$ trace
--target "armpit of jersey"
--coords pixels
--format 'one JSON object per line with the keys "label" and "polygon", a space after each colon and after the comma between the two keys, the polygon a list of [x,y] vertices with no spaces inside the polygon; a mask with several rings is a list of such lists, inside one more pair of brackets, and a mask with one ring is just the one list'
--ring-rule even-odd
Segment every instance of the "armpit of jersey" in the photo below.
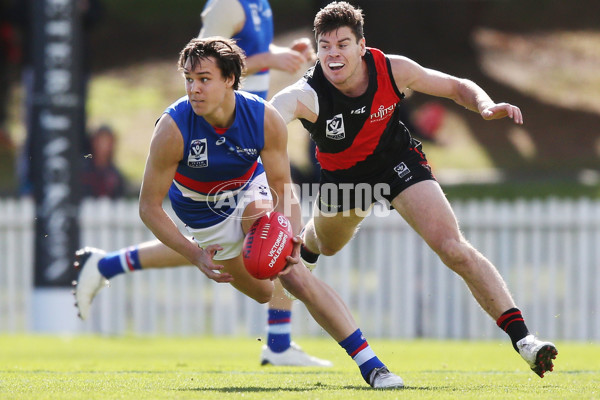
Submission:
{"label": "armpit of jersey", "polygon": [[302,78],[300,80],[277,93],[271,100],[270,102],[280,114],[283,118],[286,124],[287,124],[294,120],[298,102],[302,103],[308,110],[318,116],[319,110],[319,106],[317,94],[313,88],[307,83],[306,79]]}

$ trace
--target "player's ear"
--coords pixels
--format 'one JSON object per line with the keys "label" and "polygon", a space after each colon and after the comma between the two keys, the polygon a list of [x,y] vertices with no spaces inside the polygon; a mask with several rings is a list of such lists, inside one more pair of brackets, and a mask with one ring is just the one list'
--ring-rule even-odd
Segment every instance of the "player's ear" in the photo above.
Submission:
{"label": "player's ear", "polygon": [[232,88],[234,86],[235,80],[235,79],[234,75],[230,75],[230,76],[225,78],[225,83],[228,88]]}
{"label": "player's ear", "polygon": [[361,50],[361,56],[364,56],[366,53],[366,40],[364,37],[360,39],[358,44],[359,44]]}

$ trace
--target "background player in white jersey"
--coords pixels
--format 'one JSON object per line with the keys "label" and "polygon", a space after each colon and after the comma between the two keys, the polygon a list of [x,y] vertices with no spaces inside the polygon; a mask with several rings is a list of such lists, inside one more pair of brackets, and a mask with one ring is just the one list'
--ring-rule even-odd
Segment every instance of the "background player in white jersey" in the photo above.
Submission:
{"label": "background player in white jersey", "polygon": [[[294,74],[308,62],[315,60],[315,54],[309,38],[298,38],[289,47],[281,47],[273,44],[273,16],[268,0],[208,0],[201,14],[203,25],[198,37],[220,36],[233,38],[244,51],[246,58],[246,67],[242,84],[242,89],[266,99],[270,82],[270,69],[275,69]],[[81,269],[99,268],[101,275],[108,279],[127,272],[189,264],[163,245],[160,241],[152,241],[121,249],[107,254],[101,250],[88,247],[79,251],[76,262]],[[267,324],[267,340],[262,349],[260,358],[261,364],[300,366],[331,366],[330,362],[306,354],[291,338],[292,300],[285,296],[280,283],[276,281],[274,295],[269,302]],[[77,302],[80,318],[87,319],[91,303],[97,292],[104,287],[104,279],[99,279],[97,274],[93,274],[90,280],[84,279],[88,274],[82,274],[78,280],[76,291]],[[178,261],[172,262],[172,257]]]}

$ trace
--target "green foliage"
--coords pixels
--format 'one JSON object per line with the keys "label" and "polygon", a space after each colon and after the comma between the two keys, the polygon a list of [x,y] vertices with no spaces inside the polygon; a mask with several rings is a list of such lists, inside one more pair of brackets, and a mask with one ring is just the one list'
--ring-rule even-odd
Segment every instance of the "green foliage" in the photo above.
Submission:
{"label": "green foliage", "polygon": [[370,340],[370,344],[389,367],[403,377],[407,386],[403,391],[379,391],[375,394],[363,381],[356,366],[336,343],[329,339],[299,339],[306,351],[332,360],[335,366],[331,369],[259,366],[258,359],[261,343],[252,338],[140,338],[8,336],[0,336],[0,398],[5,399],[217,399],[362,399],[375,397],[379,399],[514,399],[592,399],[600,396],[597,380],[600,369],[597,361],[600,356],[600,344],[558,343],[559,357],[554,371],[541,380],[533,373],[514,351],[509,342],[411,341]]}

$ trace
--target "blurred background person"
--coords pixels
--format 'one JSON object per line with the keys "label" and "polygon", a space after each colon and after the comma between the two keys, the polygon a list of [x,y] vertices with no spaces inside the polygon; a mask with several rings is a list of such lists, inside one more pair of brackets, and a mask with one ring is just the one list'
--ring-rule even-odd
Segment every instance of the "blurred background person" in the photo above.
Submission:
{"label": "blurred background person", "polygon": [[208,0],[201,14],[202,26],[198,37],[220,36],[235,39],[237,44],[244,50],[246,57],[246,69],[244,78],[242,82],[242,90],[256,94],[267,100],[270,81],[270,69],[279,70],[292,74],[300,71],[308,63],[317,60],[310,38],[298,38],[291,43],[289,47],[276,46],[273,42],[274,32],[272,11],[268,0]]}
{"label": "blurred background person", "polygon": [[[202,13],[203,26],[198,37],[217,36],[230,37],[236,40],[238,45],[246,52],[247,62],[245,77],[242,83],[242,90],[248,91],[267,99],[270,82],[270,69],[283,71],[291,75],[301,72],[301,68],[305,67],[317,59],[312,45],[312,40],[308,38],[297,38],[287,47],[278,46],[272,43],[273,39],[273,27],[272,18],[268,17],[272,12],[268,1],[209,0],[206,4]],[[318,182],[320,170],[315,157],[315,148],[311,143],[307,143],[306,155],[309,161],[304,165],[300,165],[292,160],[291,168],[293,181],[297,184]],[[256,22],[249,24],[246,16],[251,16]],[[256,25],[259,21],[263,21],[261,26]]]}
{"label": "blurred background person", "polygon": [[114,159],[116,140],[115,134],[110,126],[103,125],[94,131],[90,138],[90,153],[85,155],[82,171],[80,175],[81,188],[83,197],[107,197],[113,199],[121,197],[127,194],[128,184],[124,176],[114,163]]}

